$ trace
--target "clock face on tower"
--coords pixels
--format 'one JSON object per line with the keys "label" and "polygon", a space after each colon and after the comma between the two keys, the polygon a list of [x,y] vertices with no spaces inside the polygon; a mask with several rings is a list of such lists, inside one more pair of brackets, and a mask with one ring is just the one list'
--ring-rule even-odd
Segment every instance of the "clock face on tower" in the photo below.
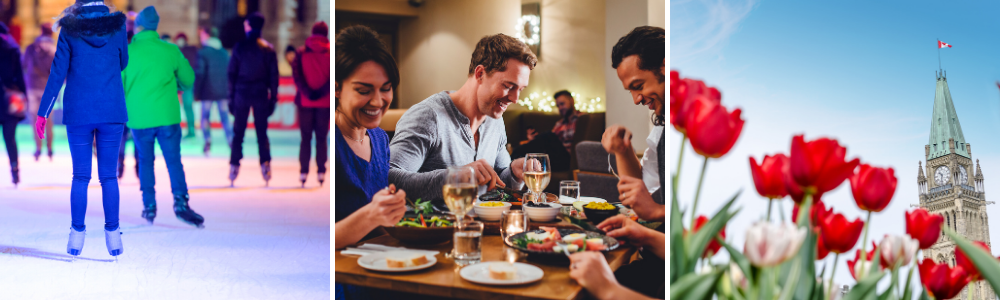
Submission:
{"label": "clock face on tower", "polygon": [[950,180],[950,171],[948,167],[946,166],[942,166],[936,169],[934,177],[935,181],[935,183],[939,186],[941,186],[947,184]]}
{"label": "clock face on tower", "polygon": [[964,166],[960,165],[959,166],[959,170],[960,176],[958,180],[960,185],[967,185],[968,181],[968,175],[966,170]]}

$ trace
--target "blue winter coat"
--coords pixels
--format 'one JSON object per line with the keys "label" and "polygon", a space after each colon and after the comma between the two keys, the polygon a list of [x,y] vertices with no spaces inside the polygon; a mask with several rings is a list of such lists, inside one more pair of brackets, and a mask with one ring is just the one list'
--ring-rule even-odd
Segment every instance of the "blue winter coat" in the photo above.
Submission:
{"label": "blue winter coat", "polygon": [[195,69],[195,81],[194,92],[197,100],[205,101],[210,100],[229,100],[228,71],[228,67],[230,56],[225,49],[203,46],[198,53],[197,66]]}
{"label": "blue winter coat", "polygon": [[62,29],[59,35],[56,53],[37,116],[48,117],[62,85],[65,80],[63,124],[70,125],[105,123],[124,123],[128,121],[121,71],[126,68],[128,61],[128,44],[125,24],[126,16],[120,12],[110,13],[106,6],[90,6],[77,9],[76,14],[68,15],[58,21]]}

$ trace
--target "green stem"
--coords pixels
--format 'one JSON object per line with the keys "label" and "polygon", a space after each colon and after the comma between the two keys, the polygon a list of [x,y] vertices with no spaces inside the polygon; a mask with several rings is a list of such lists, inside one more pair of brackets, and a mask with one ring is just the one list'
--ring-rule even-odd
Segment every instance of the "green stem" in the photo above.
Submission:
{"label": "green stem", "polygon": [[832,298],[831,293],[833,290],[833,281],[835,277],[834,276],[837,269],[837,266],[839,262],[839,253],[835,253],[835,258],[829,282],[830,282],[826,294],[823,298],[824,298],[825,300],[826,296],[830,296],[830,298]]}
{"label": "green stem", "polygon": [[781,219],[781,220],[783,224],[786,219],[783,208],[783,201],[779,201],[778,204],[779,208],[779,212]]}
{"label": "green stem", "polygon": [[[687,138],[685,133],[683,134],[679,153],[678,160],[676,168],[676,171],[671,178],[672,182],[671,189],[672,199],[678,199],[679,179],[680,172],[683,159],[684,149],[685,149],[684,145]],[[683,213],[680,218],[683,219]]]}
{"label": "green stem", "polygon": [[[866,220],[864,226],[864,232],[862,242],[861,256],[862,260],[860,261],[868,261],[867,252],[866,253],[867,239],[868,233],[871,214],[870,210],[867,215]],[[860,272],[857,279],[859,282],[868,272],[866,271],[864,272]]]}
{"label": "green stem", "polygon": [[683,156],[685,148],[684,146],[687,138],[685,133],[682,137],[682,140],[680,144],[680,149],[676,169],[675,176],[679,176],[683,159]]}
{"label": "green stem", "polygon": [[689,228],[694,228],[697,213],[697,209],[700,197],[700,193],[702,188],[704,178],[709,160],[710,159],[706,156],[701,169],[701,173],[699,179],[693,204],[691,214],[691,227]]}
{"label": "green stem", "polygon": [[769,198],[769,202],[767,214],[766,220],[769,222],[771,221],[771,212],[773,204],[773,198]]}
{"label": "green stem", "polygon": [[812,194],[806,191],[801,205],[799,205],[799,211],[797,216],[797,222],[800,227],[811,228],[811,223],[809,219],[809,212],[813,203]]}

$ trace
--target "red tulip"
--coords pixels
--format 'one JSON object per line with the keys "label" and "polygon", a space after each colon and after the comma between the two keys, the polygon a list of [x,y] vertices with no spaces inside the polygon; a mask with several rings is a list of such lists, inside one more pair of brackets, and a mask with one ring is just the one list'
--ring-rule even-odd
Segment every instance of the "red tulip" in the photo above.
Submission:
{"label": "red tulip", "polygon": [[933,214],[922,208],[918,208],[913,211],[905,213],[906,223],[906,232],[913,238],[919,241],[919,249],[927,249],[937,242],[941,233],[941,228],[944,221],[943,217],[937,214]]}
{"label": "red tulip", "polygon": [[[873,258],[875,254],[875,244],[876,243],[872,242],[873,246],[867,253],[864,260],[861,259],[861,249],[856,249],[856,254],[854,260],[848,260],[847,265],[852,276],[856,281],[860,276],[857,275],[866,274],[870,271],[871,265],[874,259]],[[884,265],[883,267],[880,262],[880,269],[884,269]]]}
{"label": "red tulip", "polygon": [[[706,258],[712,256],[720,250],[721,246],[718,242],[712,239],[707,245],[702,256]],[[708,217],[704,215],[700,215],[696,220],[694,226],[694,232],[697,232],[705,224],[709,221]],[[719,233],[718,237],[724,240],[726,235],[725,232],[725,226],[723,226]]]}
{"label": "red tulip", "polygon": [[896,189],[897,183],[897,179],[894,175],[894,169],[873,167],[867,164],[862,164],[856,173],[850,179],[851,188],[855,201],[860,209],[873,212],[879,212],[886,208],[890,202]]}
{"label": "red tulip", "polygon": [[789,194],[785,188],[783,177],[784,175],[783,171],[784,167],[788,162],[788,157],[780,153],[773,156],[766,155],[759,165],[754,157],[750,157],[750,167],[755,186],[759,194],[764,197],[777,199],[786,197]]}
{"label": "red tulip", "polygon": [[850,223],[845,216],[839,213],[832,213],[819,221],[820,225],[821,237],[825,245],[831,252],[838,253],[845,253],[852,249],[856,245],[865,223],[859,218]]}
{"label": "red tulip", "polygon": [[[789,166],[787,163],[784,168],[785,169],[783,179],[784,177],[785,186],[786,190],[793,201],[793,202],[800,206],[803,203],[805,195],[805,191],[791,180]],[[824,193],[816,193],[811,195],[814,203],[820,200],[823,194]]]}
{"label": "red tulip", "polygon": [[698,96],[695,100],[686,116],[687,135],[695,152],[706,157],[717,158],[722,156],[729,152],[739,137],[745,121],[740,118],[741,109],[735,109],[731,113],[723,106],[717,102],[713,102],[704,96]]}
{"label": "red tulip", "polygon": [[686,79],[682,79],[676,71],[671,71],[671,90],[670,121],[676,130],[682,133],[686,133],[687,129],[687,124],[686,116],[688,115],[692,105],[697,97],[702,96],[706,99],[717,104],[721,102],[721,93],[716,89],[707,87],[704,82],[698,80]]}
{"label": "red tulip", "polygon": [[[968,272],[971,281],[976,281],[982,279],[980,273],[978,269],[972,261],[967,256],[961,248],[956,246],[955,249],[956,263]],[[984,242],[978,241],[973,241],[974,244],[983,249],[988,253],[992,253],[990,249]]]}
{"label": "red tulip", "polygon": [[821,238],[817,239],[817,260],[822,260],[830,253],[829,249],[826,248]]}
{"label": "red tulip", "polygon": [[846,153],[846,148],[840,145],[838,141],[827,138],[821,138],[805,143],[803,135],[796,135],[792,141],[789,162],[790,175],[786,179],[786,186],[796,184],[804,191],[814,194],[822,194],[837,187],[850,176],[854,174],[854,170],[860,162],[856,159],[849,161],[845,161]]}
{"label": "red tulip", "polygon": [[922,262],[918,264],[921,281],[928,294],[936,299],[946,299],[953,298],[960,293],[963,288],[971,281],[967,271],[961,266],[950,267],[947,263],[937,264],[930,258],[925,258]]}
{"label": "red tulip", "polygon": [[[821,232],[820,221],[828,216],[833,213],[831,208],[827,209],[824,204],[820,199],[816,199],[816,200],[810,210],[810,221],[812,219],[813,231],[818,233]],[[797,205],[793,207],[792,220],[793,223],[797,223],[797,221],[799,210],[799,206]]]}

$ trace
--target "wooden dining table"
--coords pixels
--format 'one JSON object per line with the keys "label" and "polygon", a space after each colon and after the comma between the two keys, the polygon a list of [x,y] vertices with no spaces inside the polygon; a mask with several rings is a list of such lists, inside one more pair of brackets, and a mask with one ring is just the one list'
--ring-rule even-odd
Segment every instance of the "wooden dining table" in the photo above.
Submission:
{"label": "wooden dining table", "polygon": [[[463,279],[458,272],[462,268],[444,254],[452,250],[454,244],[450,241],[436,245],[419,245],[405,244],[387,234],[358,243],[367,243],[414,249],[436,250],[442,252],[436,255],[437,263],[429,268],[405,273],[392,273],[372,271],[363,268],[356,262],[360,256],[344,255],[338,250],[335,255],[335,282],[340,283],[417,294],[430,296],[466,299],[584,299],[588,294],[576,281],[569,277],[568,260],[555,261],[532,257],[530,260],[526,253],[519,251],[504,244],[500,236],[486,233],[481,238],[482,262],[499,261],[514,261],[534,265],[543,270],[544,274],[541,280],[531,283],[513,286],[498,286],[477,284]],[[606,253],[604,253],[612,271],[629,262],[636,249],[626,244]]]}

